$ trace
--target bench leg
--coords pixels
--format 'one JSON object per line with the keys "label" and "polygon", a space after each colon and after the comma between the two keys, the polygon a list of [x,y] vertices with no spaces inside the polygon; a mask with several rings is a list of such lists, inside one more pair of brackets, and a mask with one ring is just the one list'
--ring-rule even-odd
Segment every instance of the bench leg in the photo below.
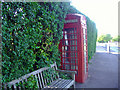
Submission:
{"label": "bench leg", "polygon": [[75,90],[75,82],[73,85],[73,90]]}
{"label": "bench leg", "polygon": [[74,82],[73,88],[75,88],[75,84]]}

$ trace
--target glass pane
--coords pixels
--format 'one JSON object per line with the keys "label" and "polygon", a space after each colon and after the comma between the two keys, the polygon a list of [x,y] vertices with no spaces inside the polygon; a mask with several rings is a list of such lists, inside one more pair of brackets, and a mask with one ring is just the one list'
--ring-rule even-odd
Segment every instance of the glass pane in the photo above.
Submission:
{"label": "glass pane", "polygon": [[76,52],[77,50],[77,45],[76,47]]}
{"label": "glass pane", "polygon": [[74,41],[72,39],[72,45],[74,45]]}
{"label": "glass pane", "polygon": [[63,64],[63,69],[65,69],[65,64]]}
{"label": "glass pane", "polygon": [[70,40],[70,45],[75,45],[75,41],[74,40]]}
{"label": "glass pane", "polygon": [[74,45],[77,45],[77,40],[75,40],[74,43]]}
{"label": "glass pane", "polygon": [[76,52],[76,56],[77,58],[77,54]]}
{"label": "glass pane", "polygon": [[74,39],[74,35],[70,35],[73,37],[70,39]]}
{"label": "glass pane", "polygon": [[74,32],[74,28],[66,28],[68,29],[63,29],[68,33],[73,33]]}
{"label": "glass pane", "polygon": [[77,31],[75,27],[75,29],[75,34]]}
{"label": "glass pane", "polygon": [[65,35],[67,34],[67,31],[64,31]]}
{"label": "glass pane", "polygon": [[86,46],[84,44],[84,51],[86,51]]}
{"label": "glass pane", "polygon": [[65,39],[67,39],[67,34],[65,34]]}
{"label": "glass pane", "polygon": [[76,70],[78,70],[78,66],[76,66]]}
{"label": "glass pane", "polygon": [[71,63],[75,63],[75,58],[71,58]]}
{"label": "glass pane", "polygon": [[65,46],[65,51],[68,51],[68,46]]}
{"label": "glass pane", "polygon": [[65,51],[65,57],[69,57],[69,53],[66,53]]}
{"label": "glass pane", "polygon": [[74,34],[70,35],[70,39],[74,39],[74,35],[72,35]]}
{"label": "glass pane", "polygon": [[75,70],[75,65],[71,65],[71,69]]}
{"label": "glass pane", "polygon": [[84,35],[84,41],[86,38],[85,33]]}
{"label": "glass pane", "polygon": [[71,33],[74,33],[74,30],[72,30]]}
{"label": "glass pane", "polygon": [[75,46],[71,46],[71,51],[75,51]]}
{"label": "glass pane", "polygon": [[65,58],[65,63],[69,63],[70,59],[69,61],[69,58]]}
{"label": "glass pane", "polygon": [[76,60],[76,64],[78,64],[78,60]]}
{"label": "glass pane", "polygon": [[68,40],[66,40],[65,43],[65,45],[68,45]]}
{"label": "glass pane", "polygon": [[72,39],[72,35],[70,35],[70,39]]}
{"label": "glass pane", "polygon": [[75,57],[75,53],[71,53],[73,52],[70,53],[71,57]]}
{"label": "glass pane", "polygon": [[76,58],[76,64],[78,64],[78,58]]}
{"label": "glass pane", "polygon": [[64,45],[64,41],[62,39],[62,45]]}
{"label": "glass pane", "polygon": [[64,46],[62,46],[62,51],[64,51]]}
{"label": "glass pane", "polygon": [[84,51],[84,57],[86,57],[86,51]]}
{"label": "glass pane", "polygon": [[62,57],[65,57],[64,52],[62,52]]}
{"label": "glass pane", "polygon": [[67,69],[70,69],[70,65],[65,65],[66,70]]}
{"label": "glass pane", "polygon": [[86,45],[86,40],[84,40],[84,45]]}
{"label": "glass pane", "polygon": [[83,29],[83,34],[85,34],[85,30],[87,29]]}
{"label": "glass pane", "polygon": [[75,33],[75,39],[77,39],[77,35]]}
{"label": "glass pane", "polygon": [[64,57],[63,59],[63,64],[64,62]]}

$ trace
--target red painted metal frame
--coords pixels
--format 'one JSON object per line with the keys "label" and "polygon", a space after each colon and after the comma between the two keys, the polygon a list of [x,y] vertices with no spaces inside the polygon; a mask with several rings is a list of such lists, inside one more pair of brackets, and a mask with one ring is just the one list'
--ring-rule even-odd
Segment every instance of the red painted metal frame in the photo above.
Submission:
{"label": "red painted metal frame", "polygon": [[[84,16],[79,14],[68,14],[65,19],[66,21],[69,20],[77,20],[77,22],[66,23],[64,24],[63,35],[63,39],[60,40],[59,49],[61,53],[61,69],[65,70],[68,68],[65,68],[65,65],[69,65],[70,67],[70,69],[68,70],[77,71],[77,73],[75,77],[76,77],[75,80],[77,82],[84,83],[88,76],[88,56],[87,41],[87,31],[86,20]],[[74,37],[74,39],[65,39],[65,31],[65,30],[69,28],[74,28],[74,31],[75,31],[75,27],[76,29],[76,33],[74,32]],[[74,50],[75,55],[74,60],[75,58],[75,64],[71,63],[71,57],[72,58],[74,58],[69,55],[74,53],[73,52],[72,50],[71,52],[71,46],[75,46],[75,52]],[[86,45],[86,56],[85,58],[84,55],[84,37],[83,30],[85,27]],[[77,40],[77,45],[76,44],[76,43],[75,44],[75,45],[70,45],[70,40],[74,40],[74,42],[76,42],[76,40]],[[68,40],[68,45],[62,45],[63,42],[65,42],[65,40]],[[86,74],[85,71],[85,64],[84,59],[86,58]],[[65,59],[69,59],[69,61],[70,63],[65,63]],[[65,46],[67,46],[69,51],[65,51]],[[71,69],[72,64],[73,65],[75,65],[75,69]],[[70,34],[66,34],[67,35],[68,35],[69,38],[71,34],[73,34],[73,33],[70,33]],[[67,56],[67,52],[68,53],[68,57],[65,57],[65,52]],[[64,58],[63,57],[62,55],[64,51]],[[64,47],[64,50],[63,52],[62,47]],[[77,39],[76,39],[75,36],[76,35],[77,35]],[[78,69],[76,67],[77,65]],[[77,52],[77,56],[76,54]],[[63,60],[64,59],[64,63]],[[79,63],[76,63],[77,62]]]}

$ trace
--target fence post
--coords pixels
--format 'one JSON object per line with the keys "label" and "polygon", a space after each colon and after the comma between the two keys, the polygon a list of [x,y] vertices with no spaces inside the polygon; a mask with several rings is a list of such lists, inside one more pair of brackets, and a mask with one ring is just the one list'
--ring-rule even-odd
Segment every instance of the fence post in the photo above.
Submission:
{"label": "fence post", "polygon": [[107,52],[110,53],[110,45],[108,40],[107,47]]}

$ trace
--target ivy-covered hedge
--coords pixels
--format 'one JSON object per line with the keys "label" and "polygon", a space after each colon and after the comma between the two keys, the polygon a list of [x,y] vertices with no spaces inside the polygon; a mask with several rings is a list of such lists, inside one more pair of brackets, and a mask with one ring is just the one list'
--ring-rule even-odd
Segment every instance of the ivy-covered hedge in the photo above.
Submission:
{"label": "ivy-covered hedge", "polygon": [[87,36],[88,40],[87,38],[88,42],[88,62],[90,60],[96,51],[96,47],[97,35],[97,31],[96,24],[91,20],[87,17],[86,20],[87,18]]}
{"label": "ivy-covered hedge", "polygon": [[[2,4],[2,72],[3,76],[2,78],[2,82],[8,82],[28,73],[38,69],[45,66],[48,66],[55,61],[56,61],[59,66],[60,64],[60,55],[58,50],[58,46],[59,42],[62,37],[62,31],[64,24],[66,14],[71,13],[81,13],[73,7],[69,5],[71,4],[67,2],[26,2],[5,2],[3,3]],[[92,57],[95,51],[96,33],[96,28],[92,21],[87,17],[88,39],[88,51],[89,59]],[[94,43],[89,43],[92,41]]]}
{"label": "ivy-covered hedge", "polygon": [[55,61],[58,63],[60,62],[60,57],[58,49],[59,40],[62,38],[62,31],[64,24],[64,19],[67,13],[67,11],[69,7],[70,6],[68,2],[56,2],[52,3],[48,2],[38,2],[40,3],[34,2],[23,2],[5,2],[3,3],[2,4],[2,60],[3,58],[2,65],[2,73],[3,75],[2,82],[8,82],[17,78],[23,75],[40,68],[49,65]]}

